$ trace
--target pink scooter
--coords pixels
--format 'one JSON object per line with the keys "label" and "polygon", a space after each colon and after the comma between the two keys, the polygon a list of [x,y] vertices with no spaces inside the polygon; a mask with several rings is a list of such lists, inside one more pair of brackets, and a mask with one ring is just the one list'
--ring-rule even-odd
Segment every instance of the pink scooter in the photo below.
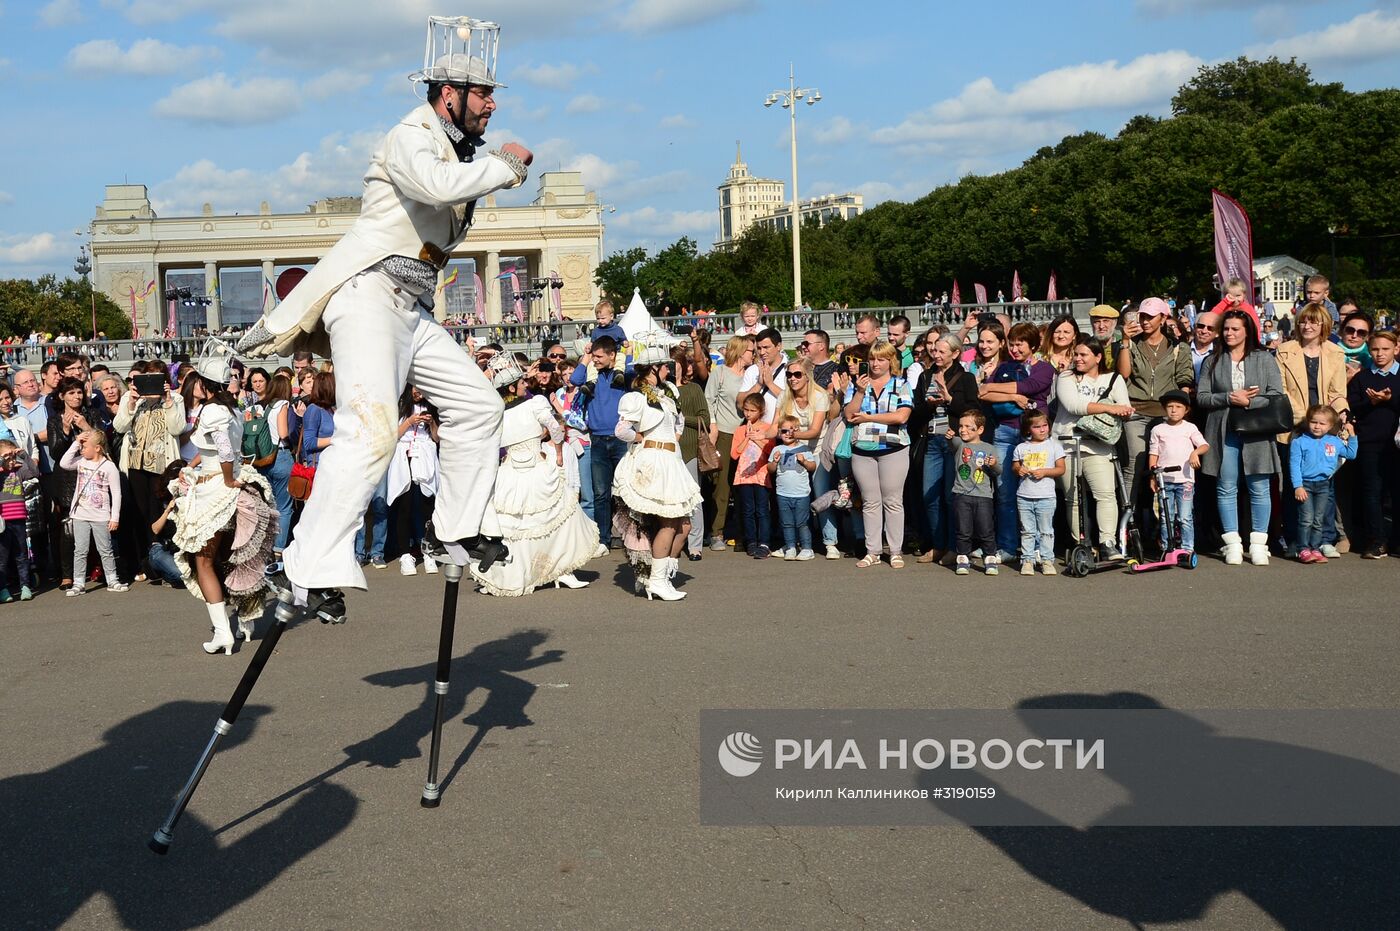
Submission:
{"label": "pink scooter", "polygon": [[1156,496],[1160,517],[1167,529],[1167,542],[1166,551],[1160,560],[1133,564],[1131,568],[1133,572],[1146,572],[1176,567],[1195,569],[1198,564],[1197,554],[1181,547],[1181,520],[1175,509],[1174,499],[1165,492],[1164,474],[1181,471],[1179,466],[1155,468],[1153,472],[1157,487]]}

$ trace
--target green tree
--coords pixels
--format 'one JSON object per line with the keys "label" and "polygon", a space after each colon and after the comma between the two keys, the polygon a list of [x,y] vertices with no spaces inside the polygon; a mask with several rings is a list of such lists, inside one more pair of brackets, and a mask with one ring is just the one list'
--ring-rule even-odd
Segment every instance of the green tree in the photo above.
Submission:
{"label": "green tree", "polygon": [[90,337],[92,331],[93,309],[95,299],[97,329],[113,339],[130,339],[131,325],[128,313],[101,293],[91,294],[86,280],[69,278],[60,281],[51,273],[35,280],[23,279],[0,280],[0,334],[26,335],[33,330],[57,334],[61,332]]}
{"label": "green tree", "polygon": [[660,251],[655,257],[648,259],[638,271],[637,283],[645,297],[653,297],[664,289],[678,305],[687,303],[682,287],[687,270],[699,254],[695,241],[686,236]]}
{"label": "green tree", "polygon": [[1339,102],[1345,93],[1341,83],[1319,84],[1313,82],[1308,66],[1291,57],[1286,63],[1272,56],[1264,61],[1254,61],[1242,56],[1234,60],[1205,66],[1172,98],[1172,111],[1175,116],[1196,115],[1238,124],[1249,124],[1287,107],[1305,103],[1330,106]]}
{"label": "green tree", "polygon": [[620,313],[625,307],[638,283],[638,278],[633,268],[647,261],[647,254],[645,249],[639,246],[611,254],[599,263],[595,271],[595,281],[605,296],[622,305],[617,308]]}

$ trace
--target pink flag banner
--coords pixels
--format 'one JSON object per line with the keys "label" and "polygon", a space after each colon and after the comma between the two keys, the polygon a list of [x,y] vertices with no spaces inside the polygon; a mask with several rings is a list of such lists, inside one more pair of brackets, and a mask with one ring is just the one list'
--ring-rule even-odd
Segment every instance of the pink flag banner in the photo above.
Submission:
{"label": "pink flag banner", "polygon": [[952,286],[951,299],[951,303],[956,306],[961,304],[961,299],[960,288],[958,283],[955,279]]}
{"label": "pink flag banner", "polygon": [[486,317],[484,307],[484,289],[482,280],[479,274],[474,271],[473,278],[473,286],[474,292],[473,309],[476,320],[478,324],[486,324]]}
{"label": "pink flag banner", "polygon": [[1013,302],[1022,300],[1022,289],[1019,277],[1019,271],[1014,269],[1013,271],[1012,298]]}
{"label": "pink flag banner", "polygon": [[1047,293],[1046,302],[1053,302],[1058,300],[1056,276],[1053,269],[1050,274],[1047,289]]}
{"label": "pink flag banner", "polygon": [[974,290],[977,303],[981,305],[987,304],[987,290],[984,284],[974,283]]}
{"label": "pink flag banner", "polygon": [[1223,292],[1231,278],[1245,282],[1247,299],[1253,300],[1252,243],[1252,233],[1248,217],[1239,202],[1217,190],[1212,189],[1212,204],[1214,217],[1215,249],[1220,288]]}

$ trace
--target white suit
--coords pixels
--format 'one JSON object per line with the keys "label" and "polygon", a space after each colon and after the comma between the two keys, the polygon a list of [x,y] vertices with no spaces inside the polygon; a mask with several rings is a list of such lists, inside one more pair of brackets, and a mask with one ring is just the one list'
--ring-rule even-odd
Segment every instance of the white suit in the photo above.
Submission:
{"label": "white suit", "polygon": [[398,399],[408,381],[439,409],[441,483],[433,520],[440,539],[451,540],[478,534],[491,499],[498,459],[502,403],[484,375],[404,283],[372,266],[388,256],[442,259],[467,234],[476,198],[524,182],[523,169],[496,154],[461,163],[433,108],[423,104],[389,131],[366,172],[361,214],[352,228],[276,308],[239,345],[256,356],[306,348],[330,353],[336,366],[337,398],[332,442],[320,457],[312,494],[283,556],[288,580],[307,589],[366,587],[353,551],[354,535],[396,447]]}

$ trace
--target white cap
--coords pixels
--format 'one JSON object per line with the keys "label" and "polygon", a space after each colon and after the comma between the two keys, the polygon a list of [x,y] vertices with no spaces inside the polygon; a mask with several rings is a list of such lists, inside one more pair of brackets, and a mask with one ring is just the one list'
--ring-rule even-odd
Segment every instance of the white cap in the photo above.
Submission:
{"label": "white cap", "polygon": [[428,83],[439,83],[455,85],[474,85],[494,87],[506,87],[498,83],[482,58],[461,53],[452,53],[439,56],[430,67],[421,72],[421,80]]}
{"label": "white cap", "polygon": [[422,69],[409,76],[414,83],[434,83],[506,87],[496,79],[500,28],[498,24],[465,17],[430,16]]}

